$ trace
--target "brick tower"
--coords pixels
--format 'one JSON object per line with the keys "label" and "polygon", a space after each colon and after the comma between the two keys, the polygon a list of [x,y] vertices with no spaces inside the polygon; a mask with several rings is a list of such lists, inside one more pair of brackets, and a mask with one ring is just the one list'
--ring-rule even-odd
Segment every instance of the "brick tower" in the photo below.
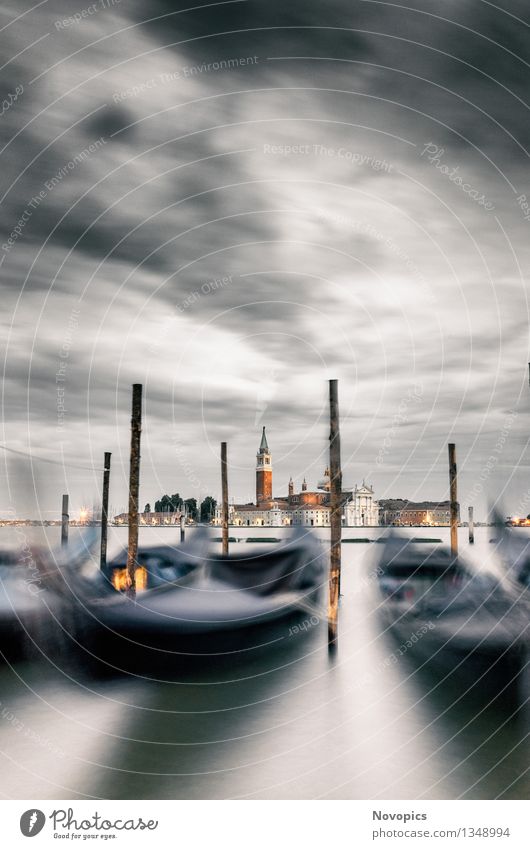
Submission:
{"label": "brick tower", "polygon": [[265,428],[264,426],[259,450],[257,454],[256,479],[256,505],[272,501],[272,471],[271,456],[269,450],[265,433]]}

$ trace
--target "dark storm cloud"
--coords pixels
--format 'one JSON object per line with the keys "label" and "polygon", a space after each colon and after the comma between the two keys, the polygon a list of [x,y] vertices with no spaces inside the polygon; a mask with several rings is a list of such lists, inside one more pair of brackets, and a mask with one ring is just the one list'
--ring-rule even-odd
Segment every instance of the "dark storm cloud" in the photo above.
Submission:
{"label": "dark storm cloud", "polygon": [[134,135],[134,129],[129,127],[131,123],[131,116],[125,108],[110,105],[106,105],[104,109],[88,122],[87,133],[95,138],[103,137],[108,138],[120,133],[122,138],[129,134]]}
{"label": "dark storm cloud", "polygon": [[[435,496],[446,479],[435,464],[453,427],[480,456],[521,396],[528,343],[526,293],[520,270],[527,260],[527,227],[520,195],[530,191],[527,178],[528,107],[525,102],[530,48],[525,4],[510,2],[501,9],[485,2],[410,2],[407,9],[379,2],[246,2],[219,4],[181,13],[186,4],[135,1],[75,18],[83,3],[52,2],[39,6],[3,31],[4,98],[21,86],[24,92],[2,114],[2,243],[1,264],[6,329],[13,323],[6,361],[6,437],[23,450],[28,419],[32,444],[61,446],[66,462],[114,448],[126,458],[130,384],[140,379],[145,385],[147,458],[142,477],[150,499],[173,474],[182,490],[186,486],[172,442],[183,445],[203,492],[217,489],[217,443],[222,437],[231,440],[234,492],[250,490],[256,442],[262,423],[270,430],[278,480],[321,467],[326,448],[325,379],[340,377],[348,480],[370,472],[378,495],[397,485],[405,495]],[[411,386],[420,387],[420,401],[410,409],[386,466],[374,463],[381,444]],[[67,339],[65,429],[57,434],[56,371]],[[429,482],[409,467],[394,479],[412,449],[417,469],[437,468]],[[491,202],[491,213],[470,196],[469,189]],[[21,13],[18,6],[4,11],[4,25]],[[428,142],[442,152],[430,161],[424,150]],[[447,175],[453,170],[468,191]],[[520,449],[514,435],[510,458]],[[72,309],[80,312],[72,331]]]}
{"label": "dark storm cloud", "polygon": [[[469,128],[472,132],[478,116],[475,109],[485,109],[505,126],[527,133],[524,115],[515,110],[515,98],[525,95],[524,72],[530,62],[530,48],[524,19],[525,7],[520,3],[503,4],[502,10],[484,2],[420,2],[407,4],[407,9],[387,3],[356,2],[346,3],[342,0],[326,3],[325,21],[319,4],[308,4],[302,1],[285,4],[277,1],[268,3],[250,2],[223,4],[185,14],[178,14],[178,3],[157,3],[153,8],[162,17],[149,24],[163,43],[190,41],[183,46],[191,58],[203,57],[211,60],[241,44],[259,51],[260,55],[320,57],[370,64],[373,68],[368,89],[371,94],[398,95],[401,102],[428,106],[434,96],[443,103],[445,89],[467,100],[467,108],[462,109],[462,118],[470,114]],[[307,65],[302,70],[308,83],[317,83],[322,68],[311,64],[314,76],[307,79]],[[348,75],[354,85],[358,80],[359,66],[351,65]],[[138,21],[144,20],[144,9],[140,4],[137,8]],[[383,66],[391,68],[398,73],[388,74]],[[498,96],[492,103],[492,92]]]}

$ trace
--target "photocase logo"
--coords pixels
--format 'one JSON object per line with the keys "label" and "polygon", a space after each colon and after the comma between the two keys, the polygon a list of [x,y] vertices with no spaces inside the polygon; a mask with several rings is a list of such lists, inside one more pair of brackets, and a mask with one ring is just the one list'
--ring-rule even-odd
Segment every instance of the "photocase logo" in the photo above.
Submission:
{"label": "photocase logo", "polygon": [[20,828],[23,835],[27,837],[33,837],[40,833],[46,822],[46,816],[41,810],[35,809],[30,809],[23,813],[20,819]]}

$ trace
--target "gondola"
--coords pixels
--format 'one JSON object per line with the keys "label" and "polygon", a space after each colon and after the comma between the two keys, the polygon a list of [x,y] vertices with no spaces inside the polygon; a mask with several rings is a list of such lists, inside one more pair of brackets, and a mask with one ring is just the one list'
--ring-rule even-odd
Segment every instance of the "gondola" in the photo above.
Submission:
{"label": "gondola", "polygon": [[56,596],[46,585],[46,559],[44,553],[36,549],[22,552],[15,550],[0,550],[0,655],[9,662],[35,658],[41,652],[46,653],[51,648],[51,640],[54,630],[54,617],[57,611]]}
{"label": "gondola", "polygon": [[209,553],[207,535],[197,530],[193,543],[182,547],[159,546],[155,548],[140,548],[137,557],[137,577],[141,574],[141,587],[133,601],[122,590],[125,553],[112,561],[104,574],[90,567],[81,571],[71,585],[75,593],[75,603],[82,615],[84,635],[80,641],[94,658],[121,669],[128,668],[130,663],[151,665],[157,661],[167,666],[175,663],[177,657],[214,657],[222,654],[247,651],[284,639],[288,633],[287,619],[294,617],[321,616],[319,602],[324,580],[324,565],[320,546],[308,532],[298,532],[284,543],[269,550],[223,556]]}
{"label": "gondola", "polygon": [[482,695],[511,691],[512,687],[518,687],[527,659],[529,617],[527,608],[492,575],[476,572],[462,560],[441,547],[433,551],[410,545],[407,539],[394,534],[388,538],[379,563],[379,582],[383,597],[381,612],[384,625],[399,641],[399,655],[406,655],[417,665],[445,680],[458,681],[462,694],[474,689]]}
{"label": "gondola", "polygon": [[510,583],[513,591],[523,592],[526,600],[530,604],[530,537],[524,529],[508,528],[498,515],[495,516],[496,532],[495,543],[497,552],[502,562],[505,576]]}

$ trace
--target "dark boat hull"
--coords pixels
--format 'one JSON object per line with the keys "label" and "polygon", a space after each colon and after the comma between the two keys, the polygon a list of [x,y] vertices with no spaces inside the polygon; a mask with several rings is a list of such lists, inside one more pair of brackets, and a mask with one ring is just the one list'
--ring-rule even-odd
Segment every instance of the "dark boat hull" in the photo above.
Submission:
{"label": "dark boat hull", "polygon": [[226,558],[215,557],[205,558],[183,576],[179,565],[179,578],[138,594],[135,602],[121,593],[107,591],[97,596],[84,593],[82,624],[79,642],[87,662],[102,662],[118,669],[143,668],[177,669],[191,660],[216,663],[222,658],[260,652],[289,640],[290,626],[308,619],[313,625],[321,619],[319,602],[325,579],[320,549],[313,545],[291,543],[273,551]]}
{"label": "dark boat hull", "polygon": [[383,619],[384,623],[395,639],[397,644],[394,650],[418,671],[426,673],[435,679],[438,683],[456,686],[459,695],[479,696],[484,699],[493,698],[504,693],[511,698],[520,686],[527,669],[527,657],[520,640],[491,638],[487,629],[482,629],[482,634],[471,640],[469,635],[462,631],[462,623],[451,619],[437,623],[435,618],[426,620],[415,617],[399,618],[399,613],[386,610]]}
{"label": "dark boat hull", "polygon": [[474,573],[463,563],[442,549],[433,556],[426,552],[412,551],[404,539],[392,540],[380,563],[380,584],[384,599],[381,608],[385,629],[391,632],[399,642],[398,654],[413,662],[417,670],[424,670],[439,681],[456,683],[459,694],[473,693],[483,699],[492,698],[502,693],[511,694],[520,687],[527,668],[529,616],[527,607],[516,597],[505,590],[495,578]]}

